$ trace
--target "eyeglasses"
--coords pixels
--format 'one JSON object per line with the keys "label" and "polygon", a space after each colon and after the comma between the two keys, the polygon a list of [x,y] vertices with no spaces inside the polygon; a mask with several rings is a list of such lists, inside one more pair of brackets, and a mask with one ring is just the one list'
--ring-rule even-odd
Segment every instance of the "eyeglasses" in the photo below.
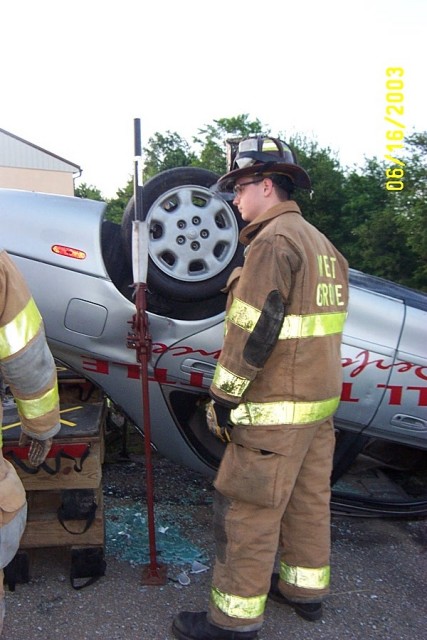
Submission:
{"label": "eyeglasses", "polygon": [[236,185],[233,188],[233,192],[235,197],[240,196],[244,189],[244,187],[253,184],[257,184],[263,181],[263,177],[261,179],[250,181]]}

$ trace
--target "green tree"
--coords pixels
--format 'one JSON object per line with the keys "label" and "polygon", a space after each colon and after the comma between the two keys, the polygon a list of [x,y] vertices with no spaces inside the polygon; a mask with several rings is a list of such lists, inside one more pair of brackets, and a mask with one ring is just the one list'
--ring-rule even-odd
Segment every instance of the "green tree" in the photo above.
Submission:
{"label": "green tree", "polygon": [[163,171],[171,168],[189,166],[196,162],[196,155],[191,149],[189,144],[178,133],[167,131],[166,134],[156,133],[148,141],[148,145],[144,150],[145,157],[144,166],[144,181]]}
{"label": "green tree", "polygon": [[412,286],[427,291],[427,183],[426,179],[427,171],[427,131],[422,132],[413,132],[405,141],[405,147],[407,151],[404,158],[405,163],[404,172],[404,189],[399,192],[394,192],[395,197],[395,208],[399,213],[399,228],[405,237],[407,247],[411,252],[414,258],[414,263],[410,278]]}
{"label": "green tree", "polygon": [[[385,189],[384,180],[384,165],[374,158],[365,160],[363,168],[354,168],[347,173],[343,187],[344,201],[341,211],[340,219],[337,220],[343,240],[341,248],[351,266],[357,269],[370,272],[375,275],[380,275],[367,260],[367,254],[373,255],[374,250],[372,247],[372,252],[367,250],[367,246],[371,246],[373,239],[369,231],[370,225],[376,226],[374,223],[383,211],[387,210],[390,193]],[[376,250],[378,255],[383,249],[377,245]]]}
{"label": "green tree", "polygon": [[410,250],[405,241],[405,235],[400,224],[400,214],[388,208],[381,209],[367,221],[360,224],[354,231],[355,246],[357,247],[357,257],[353,261],[353,266],[368,273],[410,286],[414,286],[412,275],[415,265],[414,255]]}
{"label": "green tree", "polygon": [[[390,168],[390,163],[381,162],[375,158],[367,159],[363,167],[354,169],[347,174],[344,186],[345,199],[340,222],[340,231],[347,240],[341,248],[353,267],[372,274],[418,289],[427,289],[427,233],[426,228],[427,216],[425,175],[426,171],[427,146],[425,134],[414,134],[408,141],[408,150],[404,160],[404,187],[402,191],[390,191],[386,189],[387,173]],[[401,168],[398,164],[393,168]]]}
{"label": "green tree", "polygon": [[92,185],[88,185],[88,184],[84,182],[75,188],[74,193],[76,197],[84,198],[99,201],[103,201],[104,199],[99,189]]}
{"label": "green tree", "polygon": [[248,114],[241,114],[235,117],[214,120],[214,124],[206,125],[198,130],[198,134],[193,139],[194,144],[198,145],[200,151],[196,165],[210,170],[220,175],[224,174],[227,166],[226,149],[226,140],[261,134],[262,133],[268,133],[269,130],[257,119],[251,121]]}
{"label": "green tree", "polygon": [[333,243],[344,253],[345,237],[341,224],[341,213],[345,200],[344,190],[345,174],[335,154],[329,147],[321,148],[316,140],[309,140],[306,136],[297,135],[291,136],[287,139],[286,134],[280,133],[279,137],[287,141],[295,153],[298,162],[309,174],[312,184],[312,193],[305,191],[297,190],[295,197],[301,207],[304,217],[330,238]]}
{"label": "green tree", "polygon": [[134,192],[134,185],[132,177],[123,189],[118,189],[116,193],[116,197],[107,201],[106,218],[111,221],[120,224],[126,207]]}

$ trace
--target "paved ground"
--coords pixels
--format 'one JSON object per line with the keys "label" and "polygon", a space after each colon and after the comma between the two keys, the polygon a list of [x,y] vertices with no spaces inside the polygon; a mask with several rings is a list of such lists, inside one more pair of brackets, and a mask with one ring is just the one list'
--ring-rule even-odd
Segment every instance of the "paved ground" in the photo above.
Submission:
{"label": "paved ground", "polygon": [[[165,547],[169,580],[165,586],[148,586],[141,584],[142,567],[117,558],[117,547],[107,540],[107,574],[90,587],[77,591],[70,586],[68,549],[40,549],[33,556],[30,582],[17,585],[15,592],[6,592],[7,610],[3,636],[7,640],[56,640],[70,638],[82,640],[100,638],[107,640],[167,640],[173,638],[170,628],[173,615],[180,610],[202,610],[206,608],[213,556],[213,542],[211,528],[211,509],[212,489],[209,481],[155,455],[156,519],[169,527],[165,534],[176,536],[171,547]],[[303,621],[291,610],[274,603],[268,603],[265,622],[259,640],[300,640],[310,638],[321,640],[426,640],[427,601],[427,519],[399,520],[364,519],[333,516],[332,592],[325,606],[324,620],[316,623]],[[104,468],[104,486],[108,530],[114,509],[144,510],[143,483],[143,462],[135,456],[133,462],[106,464]],[[190,574],[192,552],[195,559],[203,560],[209,569],[202,573]],[[123,548],[137,549],[138,543],[123,531]],[[177,580],[182,571],[187,573],[191,583],[183,587]],[[184,561],[175,561],[179,555],[189,557]]]}

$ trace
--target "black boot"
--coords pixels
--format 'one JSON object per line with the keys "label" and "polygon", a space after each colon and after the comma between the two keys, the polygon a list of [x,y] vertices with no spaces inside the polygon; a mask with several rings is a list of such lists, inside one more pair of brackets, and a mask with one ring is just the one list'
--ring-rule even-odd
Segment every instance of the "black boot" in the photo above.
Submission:
{"label": "black boot", "polygon": [[278,587],[279,578],[279,574],[276,573],[272,575],[270,590],[268,596],[271,599],[279,603],[288,605],[294,608],[295,611],[298,615],[306,620],[315,621],[322,618],[322,602],[297,602],[287,599],[280,591]]}
{"label": "black boot", "polygon": [[181,612],[174,618],[172,626],[172,631],[176,638],[180,640],[256,640],[258,637],[258,631],[253,631],[245,632],[234,630],[223,629],[207,621],[207,612]]}

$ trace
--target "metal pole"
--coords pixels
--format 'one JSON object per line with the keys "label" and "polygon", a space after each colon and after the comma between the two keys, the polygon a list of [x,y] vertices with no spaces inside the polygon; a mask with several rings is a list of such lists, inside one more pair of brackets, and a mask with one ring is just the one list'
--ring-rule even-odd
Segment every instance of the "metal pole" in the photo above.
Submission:
{"label": "metal pole", "polygon": [[147,508],[150,563],[143,567],[142,584],[161,585],[166,583],[167,575],[167,566],[158,563],[155,534],[154,497],[154,488],[151,449],[151,433],[148,368],[152,345],[147,314],[146,294],[147,290],[148,242],[148,229],[143,214],[142,156],[140,120],[135,118],[134,123],[135,155],[134,191],[135,219],[133,226],[133,248],[132,246],[136,313],[133,317],[132,327],[133,332],[127,345],[136,349],[137,360],[140,364],[141,378],[143,423],[145,452]]}

